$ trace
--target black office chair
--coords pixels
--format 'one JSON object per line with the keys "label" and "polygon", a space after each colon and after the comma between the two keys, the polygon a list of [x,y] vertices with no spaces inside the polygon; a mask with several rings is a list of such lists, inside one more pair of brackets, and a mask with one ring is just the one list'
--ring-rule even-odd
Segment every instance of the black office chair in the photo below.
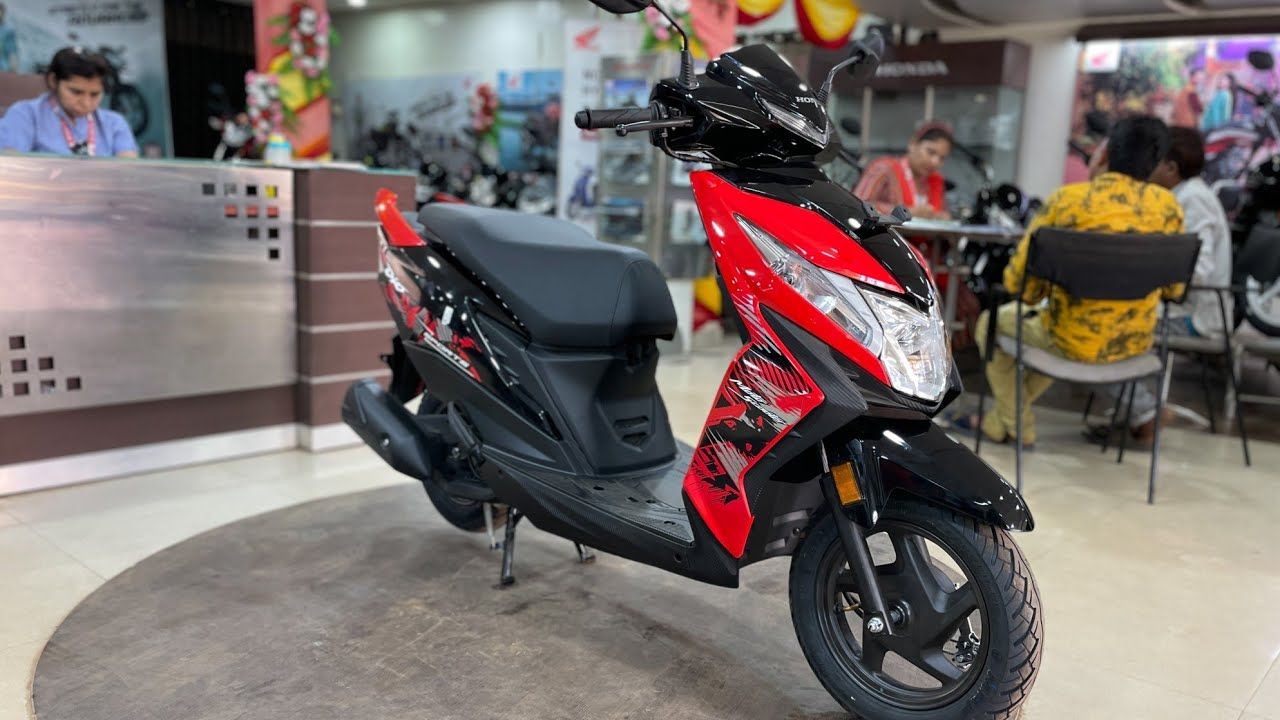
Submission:
{"label": "black office chair", "polygon": [[[1023,296],[1029,278],[1039,278],[1053,285],[1051,292],[1064,292],[1076,299],[1129,301],[1142,299],[1168,285],[1190,283],[1201,241],[1194,235],[1162,235],[1086,232],[1043,227],[1032,237],[1022,284],[1016,291],[1016,316],[1023,318]],[[998,336],[995,307],[989,308],[987,341],[983,353],[983,363],[991,360],[995,345],[1016,358],[1016,485],[1022,490],[1023,375],[1025,366],[1057,380],[1087,385],[1123,384],[1126,388],[1119,400],[1128,397],[1128,412],[1131,413],[1136,382],[1159,376],[1154,444],[1149,477],[1148,502],[1153,504],[1161,434],[1161,421],[1168,363],[1168,331],[1161,332],[1157,354],[1148,353],[1113,363],[1087,363],[1070,360],[1045,350],[1024,347],[1022,321],[1017,324],[1016,337]],[[979,400],[975,450],[980,451],[986,391],[985,386]],[[1117,402],[1112,422],[1119,422],[1121,402]],[[1123,461],[1123,439],[1119,460]]]}

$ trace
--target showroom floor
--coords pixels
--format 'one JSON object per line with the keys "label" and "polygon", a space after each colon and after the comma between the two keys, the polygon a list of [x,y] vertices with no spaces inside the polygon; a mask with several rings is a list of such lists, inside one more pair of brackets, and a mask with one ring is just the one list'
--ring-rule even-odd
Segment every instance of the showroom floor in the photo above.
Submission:
{"label": "showroom floor", "polygon": [[[1280,720],[1280,562],[1275,555],[1280,544],[1280,446],[1260,441],[1254,445],[1254,469],[1243,469],[1235,439],[1176,428],[1168,432],[1159,505],[1144,504],[1146,456],[1135,453],[1120,467],[1078,442],[1078,415],[1047,410],[1042,413],[1040,449],[1029,458],[1026,495],[1039,523],[1036,532],[1018,538],[1037,577],[1045,606],[1047,642],[1043,669],[1024,716],[1033,720],[1088,717],[1094,719]],[[29,689],[34,665],[53,630],[80,601],[108,579],[162,548],[228,522],[315,499],[405,482],[365,449],[352,449],[317,455],[282,453],[0,499],[0,720],[31,718]],[[693,442],[726,360],[721,352],[662,367],[661,380],[677,435]],[[1012,454],[1004,447],[985,453],[999,470],[1012,472]],[[768,563],[744,571],[746,581],[779,567]],[[600,562],[616,566],[624,561],[605,556]]]}

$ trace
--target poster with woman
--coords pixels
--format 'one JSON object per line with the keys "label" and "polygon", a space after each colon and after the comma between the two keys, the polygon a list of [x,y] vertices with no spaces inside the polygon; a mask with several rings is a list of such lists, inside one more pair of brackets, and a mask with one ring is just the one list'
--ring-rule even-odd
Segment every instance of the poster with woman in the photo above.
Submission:
{"label": "poster with woman", "polygon": [[1280,37],[1192,38],[1134,41],[1110,41],[1089,43],[1083,49],[1075,97],[1066,182],[1084,180],[1088,158],[1113,120],[1127,114],[1153,114],[1171,125],[1196,128],[1204,133],[1208,160],[1204,176],[1209,183],[1239,184],[1249,170],[1279,151],[1280,108],[1274,103],[1280,87],[1280,73],[1274,66],[1274,57],[1280,53]]}

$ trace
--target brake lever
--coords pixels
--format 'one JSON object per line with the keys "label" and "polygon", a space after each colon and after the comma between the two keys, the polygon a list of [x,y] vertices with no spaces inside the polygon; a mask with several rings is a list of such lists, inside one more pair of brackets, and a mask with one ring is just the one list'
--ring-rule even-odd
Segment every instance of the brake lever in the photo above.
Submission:
{"label": "brake lever", "polygon": [[626,137],[629,133],[638,131],[645,132],[656,130],[693,126],[694,120],[690,117],[679,117],[656,120],[645,121],[615,126],[615,132],[620,137]]}

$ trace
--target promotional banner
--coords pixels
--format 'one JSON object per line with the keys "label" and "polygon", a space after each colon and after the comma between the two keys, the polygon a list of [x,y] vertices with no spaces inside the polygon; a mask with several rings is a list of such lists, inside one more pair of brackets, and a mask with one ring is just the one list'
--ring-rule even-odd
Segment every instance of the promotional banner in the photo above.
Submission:
{"label": "promotional banner", "polygon": [[404,169],[419,173],[418,202],[425,202],[439,191],[481,206],[514,207],[527,212],[552,214],[555,206],[562,72],[558,70],[522,70],[483,74],[460,74],[408,77],[362,78],[348,81],[342,90],[343,112],[341,129],[351,157],[374,167]]}
{"label": "promotional banner", "polygon": [[478,75],[453,74],[433,76],[366,78],[349,81],[342,89],[343,108],[342,129],[353,157],[375,167],[418,170],[424,159],[440,164],[448,173],[457,173],[473,156],[477,148],[473,134],[469,132],[474,119],[471,109],[472,98],[481,94],[476,91],[485,86]]}
{"label": "promotional banner", "polygon": [[[846,44],[860,17],[859,7],[853,0],[736,0],[738,23],[744,26],[751,26],[754,31],[772,32],[798,30],[806,41],[815,45],[834,49],[842,47]],[[779,12],[789,3],[793,7],[794,13]]]}
{"label": "promotional banner", "polygon": [[554,175],[557,169],[562,90],[564,74],[561,70],[528,70],[524,71],[499,71],[497,86],[497,138],[499,153],[499,164],[506,170]]}
{"label": "promotional banner", "polygon": [[111,68],[105,82],[107,94],[102,106],[122,114],[131,127],[144,156],[163,156],[172,154],[163,9],[163,0],[0,0],[0,71],[43,73],[56,51],[66,46],[77,46],[104,56]]}
{"label": "promotional banner", "polygon": [[1112,41],[1088,43],[1082,51],[1076,93],[1066,179],[1070,182],[1087,178],[1087,160],[1110,122],[1126,114],[1151,114],[1171,125],[1197,128],[1204,133],[1208,161],[1204,172],[1206,181],[1219,184],[1242,184],[1249,170],[1280,151],[1280,141],[1268,120],[1275,112],[1274,106],[1263,107],[1258,98],[1273,97],[1280,89],[1280,71],[1274,67],[1274,59],[1280,52],[1280,37],[1192,38],[1143,41]]}
{"label": "promotional banner", "polygon": [[302,158],[327,158],[330,154],[331,110],[329,95],[332,85],[329,72],[330,50],[336,39],[332,31],[325,0],[254,0],[255,41],[257,73],[277,76],[275,80],[246,78],[250,88],[276,86],[283,109],[282,128],[292,145],[294,156]]}
{"label": "promotional banner", "polygon": [[575,222],[594,233],[596,229],[596,187],[599,168],[598,132],[577,129],[572,118],[578,111],[601,103],[601,58],[604,53],[617,54],[628,48],[638,48],[643,28],[634,23],[605,18],[600,20],[567,20],[565,24],[565,62],[559,132],[557,215]]}

